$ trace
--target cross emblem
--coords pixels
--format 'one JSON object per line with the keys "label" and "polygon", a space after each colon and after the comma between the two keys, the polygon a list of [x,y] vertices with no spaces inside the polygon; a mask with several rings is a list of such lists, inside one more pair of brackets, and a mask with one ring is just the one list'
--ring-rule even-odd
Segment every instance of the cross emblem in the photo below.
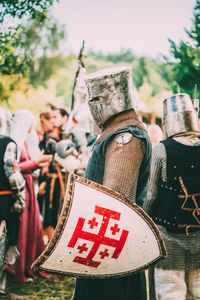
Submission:
{"label": "cross emblem", "polygon": [[92,229],[96,226],[98,226],[98,222],[96,222],[96,218],[94,216],[93,219],[88,221],[88,224],[90,224],[90,228]]}
{"label": "cross emblem", "polygon": [[82,246],[78,246],[77,248],[79,251],[79,253],[81,253],[88,250],[87,246],[86,248],[86,244],[85,242]]}
{"label": "cross emblem", "polygon": [[[103,218],[100,227],[99,232],[96,234],[82,230],[86,220],[87,219],[79,217],[79,218],[72,236],[67,246],[73,248],[74,248],[79,238],[89,241],[93,242],[92,248],[90,250],[87,257],[83,257],[77,256],[74,258],[73,262],[86,265],[92,267],[97,268],[100,264],[100,262],[93,259],[97,252],[101,244],[102,245],[109,246],[115,248],[114,252],[111,258],[116,259],[118,258],[125,244],[129,232],[126,230],[122,230],[121,234],[119,239],[110,238],[105,236],[108,226],[110,219],[119,220],[122,213],[99,206],[95,206],[95,211],[93,212],[100,215],[104,217]],[[99,253],[101,260],[109,256],[108,250],[107,248]],[[110,228],[113,235],[120,231],[118,224],[116,224]],[[79,253],[81,253],[88,250],[86,242],[82,246],[78,246]],[[93,227],[98,225],[94,216],[93,219],[88,221],[88,223],[93,230]]]}
{"label": "cross emblem", "polygon": [[109,255],[108,249],[104,249],[106,250],[100,252],[99,254],[101,257],[101,259],[104,259],[104,257],[108,257]]}
{"label": "cross emblem", "polygon": [[109,229],[112,231],[112,235],[115,235],[116,233],[120,231],[120,230],[118,226],[118,224],[116,224]]}

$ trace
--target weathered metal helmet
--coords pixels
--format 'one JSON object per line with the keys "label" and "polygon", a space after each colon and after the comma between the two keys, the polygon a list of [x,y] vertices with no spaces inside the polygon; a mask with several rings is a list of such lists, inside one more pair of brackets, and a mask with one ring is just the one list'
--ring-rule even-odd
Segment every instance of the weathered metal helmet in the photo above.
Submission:
{"label": "weathered metal helmet", "polygon": [[0,107],[0,134],[1,134],[9,136],[10,130],[11,119],[12,115],[10,111],[6,108],[2,107]]}
{"label": "weathered metal helmet", "polygon": [[91,74],[86,77],[86,85],[88,89],[89,99],[89,106],[93,117],[98,126],[101,128],[108,119],[117,114],[131,108],[136,108],[137,97],[136,97],[132,83],[132,76],[131,67],[116,67],[114,68],[104,69],[100,71]]}
{"label": "weathered metal helmet", "polygon": [[197,115],[193,106],[191,99],[189,95],[185,93],[179,93],[171,96],[163,100],[163,129],[165,133],[166,138],[173,136],[177,134],[192,131],[199,131],[198,126],[198,122]]}
{"label": "weathered metal helmet", "polygon": [[78,154],[76,150],[75,145],[70,139],[64,139],[66,140],[62,140],[56,144],[56,152],[61,158],[65,158],[69,155],[74,153],[75,151],[77,155]]}

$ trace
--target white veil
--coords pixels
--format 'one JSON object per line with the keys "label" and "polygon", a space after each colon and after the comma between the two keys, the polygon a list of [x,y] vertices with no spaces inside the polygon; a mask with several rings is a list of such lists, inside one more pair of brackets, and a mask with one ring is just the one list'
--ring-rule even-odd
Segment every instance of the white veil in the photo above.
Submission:
{"label": "white veil", "polygon": [[35,138],[33,139],[31,138],[32,134],[31,131],[29,134],[28,132],[31,125],[32,123],[33,125],[32,132],[34,129],[34,127],[36,123],[36,118],[32,113],[32,112],[26,109],[21,109],[16,111],[13,115],[11,122],[10,135],[11,138],[16,142],[18,150],[17,153],[17,157],[18,161],[19,161],[24,143],[26,140],[30,154],[30,156],[33,151],[33,147],[39,147]]}

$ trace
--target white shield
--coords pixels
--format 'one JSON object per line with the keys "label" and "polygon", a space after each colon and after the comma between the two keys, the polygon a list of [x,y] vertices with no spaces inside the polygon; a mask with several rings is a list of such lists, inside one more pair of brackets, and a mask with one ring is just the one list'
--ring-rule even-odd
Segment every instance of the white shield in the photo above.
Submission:
{"label": "white shield", "polygon": [[140,207],[135,204],[131,204],[121,195],[101,185],[84,178],[71,174],[69,177],[64,204],[54,236],[44,251],[34,263],[31,269],[49,272],[65,274],[76,277],[98,278],[117,277],[128,275],[146,268],[151,264],[166,256],[166,250],[162,239],[158,229],[151,219]]}

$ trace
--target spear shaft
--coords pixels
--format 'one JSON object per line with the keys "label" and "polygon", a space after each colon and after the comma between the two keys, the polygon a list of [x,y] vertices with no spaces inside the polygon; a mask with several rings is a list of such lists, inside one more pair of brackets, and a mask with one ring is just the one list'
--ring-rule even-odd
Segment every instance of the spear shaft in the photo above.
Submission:
{"label": "spear shaft", "polygon": [[83,58],[83,52],[85,44],[85,41],[83,40],[81,49],[80,50],[78,58],[78,66],[75,77],[74,82],[72,93],[71,111],[72,111],[74,107],[75,98],[74,93],[75,95],[74,91],[75,92],[77,77],[78,78],[81,67],[84,67]]}

